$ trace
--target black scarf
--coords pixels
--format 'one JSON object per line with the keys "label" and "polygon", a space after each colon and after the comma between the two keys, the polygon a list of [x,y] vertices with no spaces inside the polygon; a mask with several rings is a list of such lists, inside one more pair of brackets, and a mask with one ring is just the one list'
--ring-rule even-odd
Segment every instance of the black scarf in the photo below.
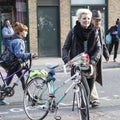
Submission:
{"label": "black scarf", "polygon": [[[80,46],[84,47],[84,41],[87,41],[91,38],[89,36],[93,30],[93,26],[94,25],[90,24],[87,29],[82,27],[80,23],[81,22],[76,21],[76,24],[74,28],[74,31],[76,38],[77,41],[75,42],[77,43],[76,46],[78,48],[82,47]],[[84,49],[83,47],[82,49]]]}

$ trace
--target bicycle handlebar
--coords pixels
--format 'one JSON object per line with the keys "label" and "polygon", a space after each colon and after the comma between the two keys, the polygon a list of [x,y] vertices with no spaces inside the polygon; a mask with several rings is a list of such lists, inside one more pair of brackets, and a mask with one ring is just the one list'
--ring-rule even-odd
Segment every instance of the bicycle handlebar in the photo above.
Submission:
{"label": "bicycle handlebar", "polygon": [[[73,67],[79,67],[79,70],[90,70],[89,73],[90,76],[92,76],[94,72],[94,69],[92,64],[86,63],[82,62],[84,63],[78,63],[74,62],[76,63],[72,62],[68,62],[67,64],[63,65],[63,69],[65,74],[67,74],[66,66],[67,67],[73,68],[71,67],[75,66]],[[82,67],[82,65],[83,65],[83,66]]]}
{"label": "bicycle handlebar", "polygon": [[[25,65],[23,66],[27,66],[28,69],[30,69],[32,65],[32,59],[34,59],[38,57],[38,55],[34,54],[32,55],[31,53],[30,56],[28,59],[24,59],[22,60],[24,64],[25,62]],[[30,63],[27,62],[28,60],[29,62]]]}

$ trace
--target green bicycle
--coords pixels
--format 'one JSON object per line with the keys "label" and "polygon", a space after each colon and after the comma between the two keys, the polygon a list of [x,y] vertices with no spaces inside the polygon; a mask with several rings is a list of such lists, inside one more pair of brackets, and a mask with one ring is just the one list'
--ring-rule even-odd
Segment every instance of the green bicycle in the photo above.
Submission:
{"label": "green bicycle", "polygon": [[[89,87],[87,83],[85,73],[83,75],[83,68],[84,70],[84,71],[90,69],[90,71],[91,71],[89,75],[92,75],[93,73],[91,64],[90,66],[86,60],[84,60],[84,64],[82,63],[81,65],[81,61],[83,60],[80,59],[82,55],[81,54],[71,60],[71,64],[74,65],[75,74],[73,76],[66,80],[61,84],[56,87],[55,84],[56,78],[54,77],[55,73],[55,68],[59,67],[57,66],[59,65],[49,65],[50,72],[43,71],[36,75],[36,71],[35,70],[32,74],[32,78],[27,85],[27,86],[24,93],[24,109],[29,119],[34,120],[43,120],[47,115],[50,112],[54,113],[55,112],[58,110],[58,106],[60,103],[65,97],[70,90],[71,89],[73,89],[74,96],[73,97],[73,109],[71,110],[74,110],[75,103],[77,106],[77,111],[79,116],[79,120],[89,120]],[[56,99],[56,92],[71,80],[72,80],[72,84],[63,92],[65,93],[58,98],[60,99]],[[62,118],[59,116],[55,116],[55,118],[56,120],[60,120]],[[41,78],[41,74],[43,74],[43,75]]]}

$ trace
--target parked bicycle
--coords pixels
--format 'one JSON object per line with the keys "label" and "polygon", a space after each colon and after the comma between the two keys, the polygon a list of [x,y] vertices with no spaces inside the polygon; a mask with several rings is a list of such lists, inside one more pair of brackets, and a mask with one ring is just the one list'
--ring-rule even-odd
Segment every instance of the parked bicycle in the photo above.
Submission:
{"label": "parked bicycle", "polygon": [[[25,61],[21,64],[21,68],[19,69],[15,72],[9,76],[8,77],[4,77],[2,73],[3,72],[0,72],[0,76],[2,80],[2,85],[0,85],[0,99],[4,99],[6,97],[12,97],[14,95],[15,91],[14,89],[16,85],[17,86],[19,83],[19,81],[23,78],[21,77],[26,77],[26,83],[28,81],[29,77],[29,76],[31,69],[32,58],[30,57],[29,59]],[[13,85],[10,84],[9,86],[6,84],[7,80],[10,80],[8,79],[14,76],[14,75],[20,71],[22,70],[23,71],[21,76],[18,78],[16,80],[13,84]],[[0,61],[0,63],[1,65],[3,61]]]}
{"label": "parked bicycle", "polygon": [[[58,107],[58,106],[62,100],[63,100],[70,90],[71,89],[73,89],[74,96],[73,97],[73,105],[72,109],[73,111],[76,104],[77,106],[77,111],[79,116],[79,120],[89,120],[89,88],[86,79],[86,77],[90,77],[93,73],[93,69],[92,65],[89,64],[89,58],[86,57],[86,54],[82,53],[71,60],[71,66],[74,66],[75,73],[73,76],[66,80],[61,84],[56,87],[55,84],[56,79],[54,75],[55,75],[55,69],[59,66],[57,65],[51,65],[51,64],[47,66],[50,70],[49,72],[43,71],[34,71],[31,76],[32,78],[28,83],[24,93],[24,109],[29,119],[34,120],[42,120],[46,117],[49,112],[55,112],[57,113]],[[63,92],[65,93],[60,96],[62,97],[57,98],[56,95],[58,90],[61,89],[66,84],[71,81],[72,79],[72,84]],[[56,120],[60,120],[61,118],[61,116],[57,116],[57,115],[56,113],[55,118]],[[88,72],[89,70],[89,74],[88,76]],[[87,73],[86,71],[87,69]]]}

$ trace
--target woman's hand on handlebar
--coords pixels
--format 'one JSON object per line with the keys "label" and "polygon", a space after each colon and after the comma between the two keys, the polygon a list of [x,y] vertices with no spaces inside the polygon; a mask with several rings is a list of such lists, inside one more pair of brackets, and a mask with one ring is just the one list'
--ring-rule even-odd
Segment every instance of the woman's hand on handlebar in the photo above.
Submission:
{"label": "woman's hand on handlebar", "polygon": [[66,67],[70,67],[70,68],[74,65],[70,62],[72,61],[69,61],[66,63]]}
{"label": "woman's hand on handlebar", "polygon": [[35,58],[39,56],[35,53],[31,53],[31,58]]}
{"label": "woman's hand on handlebar", "polygon": [[95,67],[96,63],[94,60],[93,60],[90,60],[90,64],[94,65]]}

